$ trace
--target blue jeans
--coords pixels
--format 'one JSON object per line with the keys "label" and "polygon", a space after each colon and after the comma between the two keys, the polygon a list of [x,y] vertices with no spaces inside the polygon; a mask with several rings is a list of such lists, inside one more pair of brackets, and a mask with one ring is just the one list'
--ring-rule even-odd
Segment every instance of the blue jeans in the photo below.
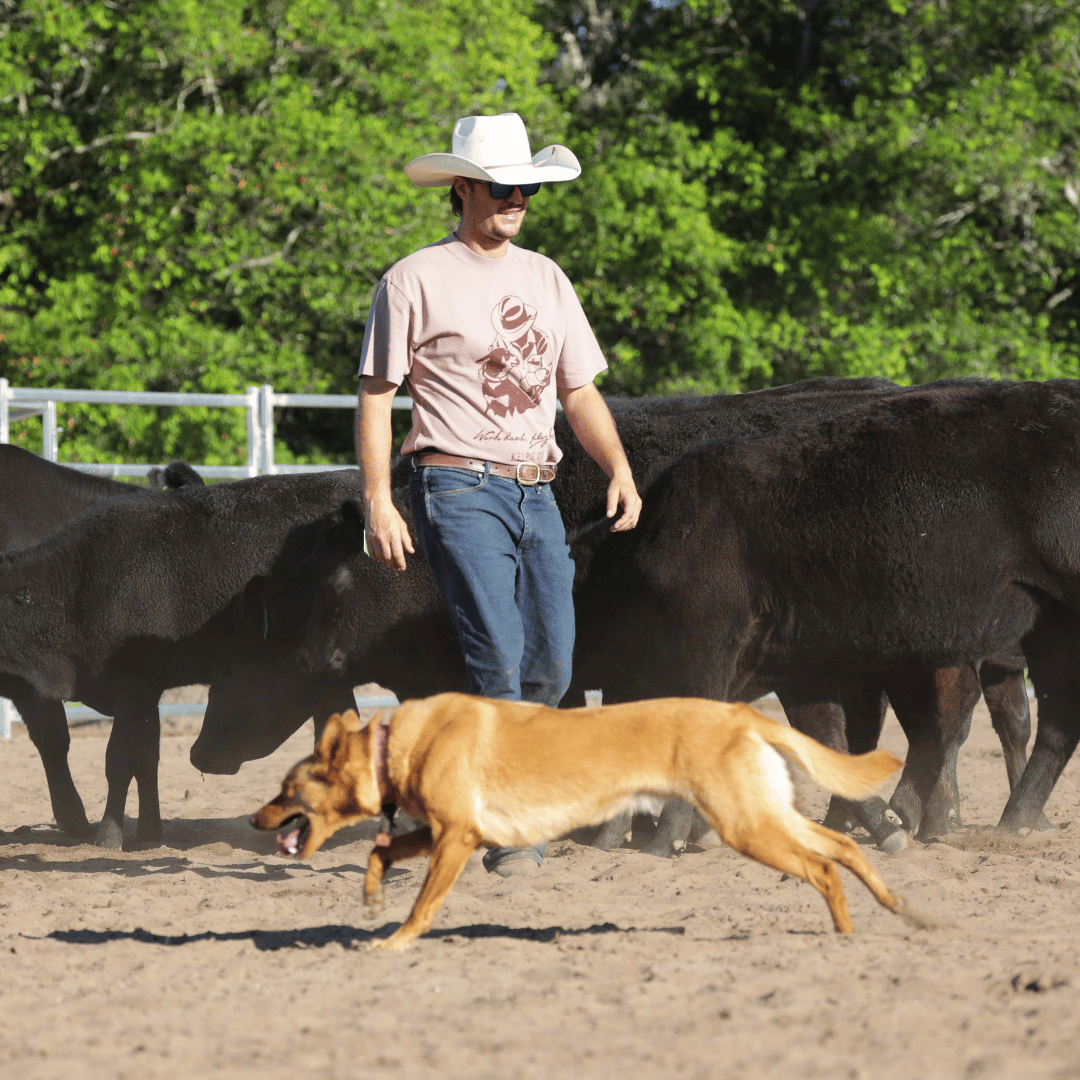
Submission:
{"label": "blue jeans", "polygon": [[575,626],[572,593],[574,566],[560,512],[548,484],[524,485],[515,480],[448,466],[415,466],[410,479],[410,493],[419,550],[431,568],[458,635],[467,670],[467,692],[487,697],[557,706],[569,686]]}

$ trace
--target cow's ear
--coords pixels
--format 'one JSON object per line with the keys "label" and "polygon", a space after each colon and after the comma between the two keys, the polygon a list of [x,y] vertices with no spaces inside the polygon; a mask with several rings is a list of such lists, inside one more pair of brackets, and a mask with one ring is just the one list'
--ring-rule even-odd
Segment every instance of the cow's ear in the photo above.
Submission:
{"label": "cow's ear", "polygon": [[347,529],[362,543],[362,539],[365,526],[365,522],[362,510],[356,502],[350,500],[343,503],[341,507],[342,520]]}

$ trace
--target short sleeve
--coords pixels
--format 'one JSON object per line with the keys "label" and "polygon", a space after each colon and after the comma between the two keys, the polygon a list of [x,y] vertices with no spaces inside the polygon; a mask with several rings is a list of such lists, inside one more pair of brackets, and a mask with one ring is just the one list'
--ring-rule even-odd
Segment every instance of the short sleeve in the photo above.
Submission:
{"label": "short sleeve", "polygon": [[400,386],[412,368],[412,315],[411,306],[403,293],[384,277],[378,285],[367,320],[362,347],[358,374],[379,377]]}
{"label": "short sleeve", "polygon": [[607,363],[574,289],[571,283],[561,269],[557,269],[560,298],[564,313],[565,337],[562,351],[556,371],[557,386],[563,390],[572,390],[591,382],[602,372],[607,369]]}

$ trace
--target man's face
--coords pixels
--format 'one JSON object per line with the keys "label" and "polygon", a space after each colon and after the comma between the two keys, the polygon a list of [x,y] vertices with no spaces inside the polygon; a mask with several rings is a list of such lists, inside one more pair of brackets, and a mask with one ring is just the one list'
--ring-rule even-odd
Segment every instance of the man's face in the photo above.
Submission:
{"label": "man's face", "polygon": [[508,197],[498,200],[492,198],[487,183],[459,177],[453,182],[463,204],[462,224],[469,233],[497,244],[512,239],[517,235],[527,212],[529,197],[521,195],[520,188],[515,187]]}

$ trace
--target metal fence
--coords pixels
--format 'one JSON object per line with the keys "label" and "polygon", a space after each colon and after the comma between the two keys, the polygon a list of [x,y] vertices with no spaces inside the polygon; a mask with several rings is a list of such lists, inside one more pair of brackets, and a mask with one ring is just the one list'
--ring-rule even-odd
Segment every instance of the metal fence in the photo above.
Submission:
{"label": "metal fence", "polygon": [[[343,468],[349,465],[279,464],[275,462],[274,437],[274,410],[281,407],[356,409],[356,396],[283,393],[275,393],[271,385],[249,386],[244,394],[173,393],[142,391],[112,391],[44,389],[11,387],[7,379],[0,378],[0,443],[9,443],[11,423],[34,416],[42,416],[42,455],[46,460],[57,461],[58,449],[57,404],[69,403],[111,405],[232,408],[245,410],[247,415],[247,464],[237,466],[212,466],[189,462],[206,479],[224,479],[273,474],[315,472]],[[70,463],[70,467],[93,474],[117,477],[144,477],[153,464],[118,464]],[[394,397],[393,408],[409,410],[413,407],[411,397]]]}
{"label": "metal fence", "polygon": [[[12,723],[21,721],[21,717],[12,702],[8,699],[0,698],[0,738],[10,740],[12,736]],[[207,702],[162,704],[159,705],[159,715],[163,717],[187,715],[202,715],[206,710]],[[110,719],[88,707],[79,705],[65,705],[68,722],[84,723]],[[380,696],[353,696],[358,709],[396,706],[400,703],[394,694]]]}
{"label": "metal fence", "polygon": [[[11,423],[37,416],[42,417],[42,456],[47,460],[57,462],[58,449],[57,404],[70,403],[112,405],[233,408],[247,411],[247,464],[242,466],[209,466],[189,461],[205,479],[224,479],[273,474],[325,471],[347,467],[343,465],[301,465],[276,463],[274,451],[274,408],[283,407],[356,409],[355,396],[275,393],[271,385],[248,386],[245,394],[216,394],[45,389],[12,387],[7,379],[0,378],[0,443],[10,443]],[[124,464],[70,463],[70,467],[89,473],[115,477],[144,477],[153,464]],[[12,702],[0,697],[0,738],[11,739],[11,724],[21,719]],[[160,706],[162,716],[196,714],[205,710],[206,703]],[[92,709],[74,705],[66,707],[69,722],[104,718]],[[356,699],[359,707],[396,704],[396,698]],[[411,397],[399,396],[392,401],[395,409],[412,409]]]}

